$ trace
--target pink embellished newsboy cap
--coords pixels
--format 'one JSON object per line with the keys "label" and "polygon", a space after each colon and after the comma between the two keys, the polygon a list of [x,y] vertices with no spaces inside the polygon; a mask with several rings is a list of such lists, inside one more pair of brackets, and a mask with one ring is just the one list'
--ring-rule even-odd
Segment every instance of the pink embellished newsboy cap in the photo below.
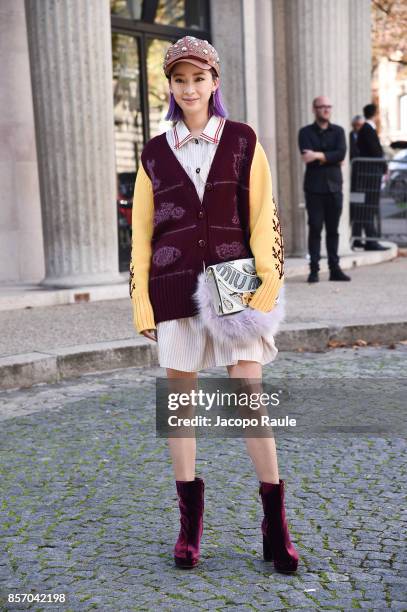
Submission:
{"label": "pink embellished newsboy cap", "polygon": [[207,40],[203,40],[192,36],[185,36],[169,47],[165,55],[163,66],[164,71],[166,76],[169,77],[172,67],[177,63],[183,61],[187,61],[203,69],[207,69],[214,68],[218,76],[220,76],[219,56],[216,50]]}

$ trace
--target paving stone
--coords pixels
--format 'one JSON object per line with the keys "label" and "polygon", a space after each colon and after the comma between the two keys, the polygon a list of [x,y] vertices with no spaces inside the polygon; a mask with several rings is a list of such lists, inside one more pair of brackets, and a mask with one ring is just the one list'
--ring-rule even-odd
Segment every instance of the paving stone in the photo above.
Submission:
{"label": "paving stone", "polygon": [[[0,447],[7,449],[0,464],[3,496],[0,505],[0,592],[65,592],[72,612],[89,611],[92,603],[104,612],[140,610],[221,610],[352,609],[355,601],[364,609],[387,609],[404,610],[406,567],[399,540],[405,520],[399,502],[406,470],[406,439],[393,436],[352,437],[339,435],[277,438],[281,477],[285,479],[287,517],[292,538],[300,554],[299,570],[295,576],[282,575],[262,560],[261,529],[262,511],[257,479],[241,439],[200,438],[197,447],[197,471],[206,481],[205,519],[200,566],[187,572],[173,566],[172,551],[179,528],[176,492],[166,439],[155,438],[155,377],[164,374],[159,368],[132,369],[88,376],[81,379],[0,394]],[[305,384],[328,384],[331,377],[351,380],[382,379],[384,394],[405,374],[407,347],[391,350],[370,347],[356,351],[342,348],[325,354],[283,353],[264,372],[264,380],[282,379],[294,371]],[[208,377],[226,375],[216,367],[201,374]]]}

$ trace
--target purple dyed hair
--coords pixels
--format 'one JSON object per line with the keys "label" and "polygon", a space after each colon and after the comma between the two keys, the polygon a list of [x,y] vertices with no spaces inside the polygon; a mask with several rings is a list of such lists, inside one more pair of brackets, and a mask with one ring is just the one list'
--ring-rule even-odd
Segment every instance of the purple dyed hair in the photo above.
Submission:
{"label": "purple dyed hair", "polygon": [[[214,94],[212,94],[209,100],[209,105],[208,112],[210,117],[213,115],[222,117],[226,118],[228,115],[228,113],[224,103],[220,89],[220,87],[218,87]],[[177,121],[183,119],[183,113],[181,108],[176,102],[172,92],[170,92],[170,97],[169,108],[167,114],[165,118],[166,121]],[[217,76],[215,71],[211,68],[212,75]],[[170,77],[167,79],[170,80]]]}

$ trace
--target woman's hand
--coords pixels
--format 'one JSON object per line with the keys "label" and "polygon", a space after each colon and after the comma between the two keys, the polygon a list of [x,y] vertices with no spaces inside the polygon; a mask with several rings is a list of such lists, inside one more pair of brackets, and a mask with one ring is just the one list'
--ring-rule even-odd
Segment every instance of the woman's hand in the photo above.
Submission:
{"label": "woman's hand", "polygon": [[140,333],[146,337],[152,340],[157,342],[157,336],[156,329],[152,329],[148,330],[144,330]]}

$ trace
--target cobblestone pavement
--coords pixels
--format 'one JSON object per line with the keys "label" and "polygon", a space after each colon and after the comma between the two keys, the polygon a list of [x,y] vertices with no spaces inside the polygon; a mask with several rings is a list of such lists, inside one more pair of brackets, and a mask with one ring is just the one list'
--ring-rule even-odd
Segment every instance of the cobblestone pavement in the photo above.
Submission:
{"label": "cobblestone pavement", "polygon": [[[297,576],[276,574],[271,563],[262,561],[260,529],[262,514],[256,476],[241,438],[198,440],[197,473],[206,480],[205,522],[200,565],[190,572],[174,567],[171,554],[179,529],[177,498],[166,439],[155,437],[155,377],[165,374],[159,367],[146,370],[129,369],[85,377],[52,385],[39,385],[27,390],[5,392],[0,395],[1,494],[0,503],[0,610],[95,610],[122,612],[133,610],[298,610],[349,610],[353,608],[407,610],[407,570],[404,552],[406,519],[402,485],[406,482],[405,438],[331,436],[277,440],[280,474],[286,481],[286,507],[291,536],[301,556]],[[325,353],[281,353],[273,364],[264,368],[264,377],[294,375],[309,377],[383,377],[406,377],[407,347],[399,343],[394,350],[383,348],[338,349]],[[8,593],[65,593],[67,603],[19,605],[6,602]],[[226,376],[225,369],[207,370],[206,375]]]}

